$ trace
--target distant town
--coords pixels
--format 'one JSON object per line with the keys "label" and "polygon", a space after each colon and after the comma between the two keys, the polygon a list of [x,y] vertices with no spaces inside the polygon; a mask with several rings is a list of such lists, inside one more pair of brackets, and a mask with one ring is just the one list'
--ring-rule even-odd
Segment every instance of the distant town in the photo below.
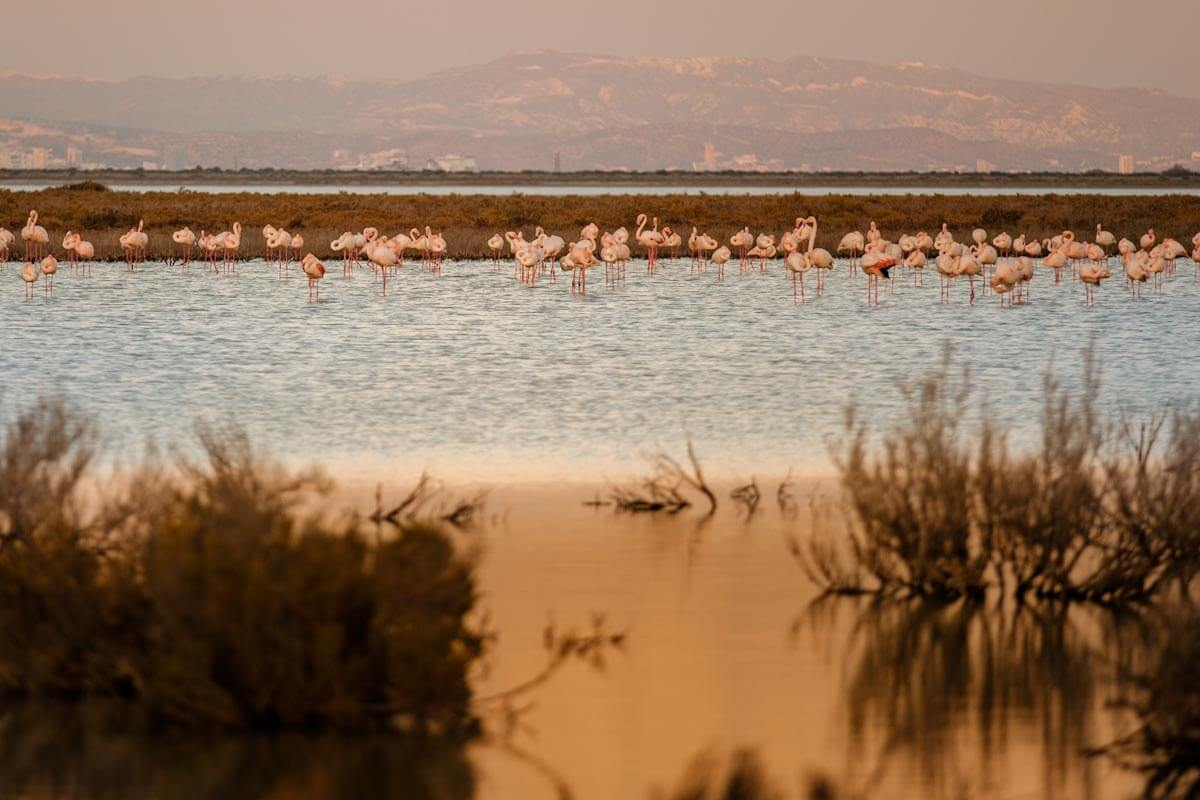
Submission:
{"label": "distant town", "polygon": [[[167,148],[158,159],[129,159],[89,160],[84,148],[71,144],[64,148],[44,147],[21,147],[12,142],[0,142],[0,169],[18,171],[44,171],[67,170],[90,171],[119,170],[170,171],[211,169],[215,167],[227,169],[291,169],[285,166],[267,166],[258,161],[247,165],[235,156],[231,164],[189,164],[175,151]],[[405,148],[393,148],[369,152],[355,152],[345,147],[331,150],[325,169],[348,172],[412,172],[475,173],[492,170],[481,168],[476,156],[448,153],[430,158],[412,159]],[[693,161],[688,167],[668,166],[667,171],[702,173],[732,172],[741,173],[834,173],[846,170],[809,163],[787,166],[778,159],[760,159],[755,153],[724,154],[711,143],[705,143],[701,160]],[[1111,171],[1119,175],[1160,172],[1175,167],[1200,172],[1200,150],[1192,151],[1188,160],[1139,159],[1127,154],[1118,156]],[[973,165],[958,164],[940,171],[959,174],[1026,173],[1053,171],[1068,173],[1084,171],[1051,162],[1048,170],[1005,170],[985,159],[977,159]],[[553,153],[553,172],[563,172],[561,154]],[[638,171],[619,165],[611,168],[613,172]],[[532,168],[538,171],[549,171],[539,165]]]}

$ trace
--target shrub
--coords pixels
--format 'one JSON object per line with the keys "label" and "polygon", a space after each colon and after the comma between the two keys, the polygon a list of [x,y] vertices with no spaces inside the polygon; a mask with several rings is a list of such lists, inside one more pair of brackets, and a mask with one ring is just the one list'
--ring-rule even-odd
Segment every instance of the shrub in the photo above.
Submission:
{"label": "shrub", "polygon": [[91,425],[74,421],[59,403],[49,402],[20,415],[4,434],[0,479],[0,693],[32,697],[133,695],[154,717],[179,724],[244,728],[325,727],[378,729],[399,725],[466,734],[474,728],[467,673],[482,654],[484,638],[465,622],[476,601],[473,564],[437,524],[409,519],[392,536],[369,539],[352,524],[338,526],[299,511],[298,501],[316,496],[325,486],[318,475],[290,473],[257,457],[243,434],[202,430],[199,437],[205,457],[171,472],[147,469],[134,482],[141,490],[102,494],[90,516],[80,510],[92,452]]}

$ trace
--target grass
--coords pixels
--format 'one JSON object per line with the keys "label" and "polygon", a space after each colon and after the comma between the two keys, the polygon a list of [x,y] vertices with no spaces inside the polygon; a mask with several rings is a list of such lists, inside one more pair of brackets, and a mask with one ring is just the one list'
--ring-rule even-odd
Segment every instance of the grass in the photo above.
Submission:
{"label": "grass", "polygon": [[851,531],[849,553],[823,536],[793,548],[810,578],[831,593],[866,593],[945,600],[982,597],[993,587],[1020,600],[1047,599],[1118,605],[1148,602],[1173,587],[1186,594],[1200,568],[1200,412],[1175,408],[1139,423],[1126,419],[1107,422],[1099,418],[1095,404],[1100,382],[1089,351],[1086,355],[1082,391],[1070,395],[1049,375],[1045,380],[1041,445],[1015,451],[985,410],[978,428],[966,431],[962,420],[975,400],[969,370],[954,371],[949,350],[941,366],[930,375],[900,387],[908,400],[908,413],[875,441],[854,408],[847,411],[846,434],[835,455],[848,508]]}
{"label": "grass", "polygon": [[385,233],[406,232],[415,225],[445,232],[449,258],[487,257],[486,239],[494,233],[518,228],[530,234],[537,224],[571,241],[585,224],[595,221],[603,230],[632,226],[639,211],[655,215],[686,237],[694,224],[722,241],[748,223],[756,231],[790,231],[796,216],[814,214],[820,221],[818,245],[833,250],[845,231],[864,230],[873,219],[892,240],[903,232],[938,231],[944,221],[964,241],[975,227],[1043,238],[1071,228],[1086,239],[1100,221],[1117,236],[1136,239],[1149,227],[1187,243],[1194,233],[1200,198],[1178,195],[1147,197],[1090,195],[996,196],[831,195],[809,196],[792,193],[759,196],[657,195],[546,196],[542,195],[368,195],[361,194],[313,195],[234,193],[98,191],[92,184],[82,190],[63,187],[38,191],[0,191],[0,224],[18,232],[30,209],[36,208],[51,238],[51,252],[61,255],[61,235],[68,229],[79,231],[95,245],[98,259],[120,259],[118,236],[144,219],[150,238],[149,257],[164,260],[172,253],[171,231],[187,226],[196,232],[229,230],[235,220],[244,224],[242,257],[261,257],[264,247],[260,228],[269,223],[305,236],[306,248],[322,258],[333,257],[329,245],[341,232],[375,226]]}
{"label": "grass", "polygon": [[67,413],[61,403],[45,402],[20,415],[4,432],[0,456],[0,693],[7,700],[128,697],[156,721],[187,727],[245,729],[427,730],[465,736],[477,727],[467,675],[483,655],[486,638],[467,621],[478,600],[473,562],[437,521],[410,517],[400,522],[393,535],[371,537],[352,523],[335,523],[299,512],[299,498],[318,496],[325,486],[318,474],[292,474],[259,458],[242,434],[210,430],[198,432],[205,458],[166,467],[145,467],[125,489],[86,498],[96,441],[94,426]]}

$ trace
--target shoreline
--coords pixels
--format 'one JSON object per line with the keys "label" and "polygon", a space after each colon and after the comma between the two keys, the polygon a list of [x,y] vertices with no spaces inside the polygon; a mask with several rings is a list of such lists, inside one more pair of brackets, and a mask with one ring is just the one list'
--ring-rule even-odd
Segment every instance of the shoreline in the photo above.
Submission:
{"label": "shoreline", "polygon": [[460,186],[467,190],[472,187],[581,186],[702,188],[708,186],[760,188],[861,188],[874,186],[894,188],[982,188],[1045,189],[1200,188],[1200,172],[1137,173],[1133,174],[1050,172],[1007,173],[897,172],[718,172],[664,171],[646,172],[594,171],[568,172],[529,171],[431,172],[245,169],[233,171],[216,168],[160,171],[110,169],[106,170],[22,170],[0,169],[0,190],[7,183],[59,182],[72,183],[87,180],[149,186],[177,187],[181,184],[218,186],[253,185],[328,186],[333,185],[376,186]]}

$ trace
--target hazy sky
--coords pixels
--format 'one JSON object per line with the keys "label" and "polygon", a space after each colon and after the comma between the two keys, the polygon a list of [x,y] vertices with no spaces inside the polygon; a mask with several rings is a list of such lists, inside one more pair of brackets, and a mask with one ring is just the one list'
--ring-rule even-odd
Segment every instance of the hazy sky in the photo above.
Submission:
{"label": "hazy sky", "polygon": [[440,68],[473,63],[518,50],[542,49],[634,55],[794,56],[812,55],[881,61],[920,60],[1006,77],[1112,86],[1145,86],[1200,97],[1199,0],[823,0],[609,0],[585,3],[562,0],[436,0],[426,3],[380,0],[208,0],[202,3],[170,3],[163,0],[80,0],[47,3],[29,7],[46,24],[34,26],[38,35],[8,35],[0,52],[0,69],[117,78],[139,75],[184,76],[224,74],[286,75],[344,74],[365,77],[412,78]]}

